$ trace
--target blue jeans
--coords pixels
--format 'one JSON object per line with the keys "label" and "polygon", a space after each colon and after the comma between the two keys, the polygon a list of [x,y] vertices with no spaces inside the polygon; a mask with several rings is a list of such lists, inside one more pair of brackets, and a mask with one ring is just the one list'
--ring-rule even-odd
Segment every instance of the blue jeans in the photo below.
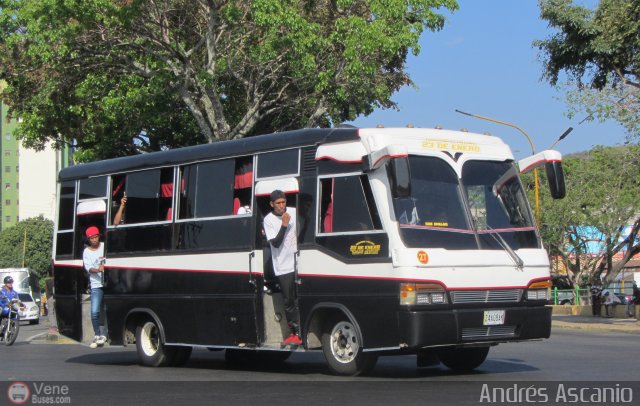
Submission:
{"label": "blue jeans", "polygon": [[91,319],[95,335],[97,336],[101,335],[100,328],[100,312],[102,307],[103,295],[104,295],[103,288],[91,288]]}

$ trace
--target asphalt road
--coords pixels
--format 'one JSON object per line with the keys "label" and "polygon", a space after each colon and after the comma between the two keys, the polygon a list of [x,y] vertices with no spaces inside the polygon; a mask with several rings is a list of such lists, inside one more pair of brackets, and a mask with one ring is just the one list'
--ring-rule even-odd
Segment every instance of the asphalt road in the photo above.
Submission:
{"label": "asphalt road", "polygon": [[[180,403],[191,404],[324,404],[336,401],[349,404],[390,404],[403,400],[409,404],[422,403],[428,399],[430,404],[478,404],[486,386],[533,387],[543,392],[545,386],[550,393],[557,393],[557,385],[608,385],[615,388],[630,380],[635,400],[640,399],[640,376],[636,373],[640,343],[638,335],[554,329],[551,339],[537,342],[503,344],[491,349],[488,359],[474,373],[456,374],[444,367],[416,368],[414,356],[381,357],[373,373],[365,377],[334,377],[325,365],[322,353],[295,353],[284,364],[273,366],[236,366],[225,363],[223,353],[196,349],[186,366],[178,368],[146,368],[138,365],[135,347],[108,347],[93,350],[78,344],[36,344],[26,341],[47,330],[46,323],[38,326],[22,325],[18,341],[11,347],[1,347],[2,380],[6,382],[22,381],[30,384],[55,381],[70,386],[73,404],[150,404]],[[5,389],[0,386],[0,405],[4,400]]]}

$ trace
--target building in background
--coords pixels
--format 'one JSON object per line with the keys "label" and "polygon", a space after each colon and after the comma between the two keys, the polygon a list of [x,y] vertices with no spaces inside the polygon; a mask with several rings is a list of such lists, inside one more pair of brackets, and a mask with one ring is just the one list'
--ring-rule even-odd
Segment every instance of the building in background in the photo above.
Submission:
{"label": "building in background", "polygon": [[1,175],[0,202],[0,230],[3,230],[16,224],[19,220],[19,152],[18,143],[14,135],[17,124],[17,120],[8,120],[6,107],[0,100],[0,161]]}
{"label": "building in background", "polygon": [[[7,113],[7,106],[0,101],[0,159],[1,177],[0,200],[0,231],[15,225],[20,220],[41,215],[47,219],[54,220],[57,188],[56,179],[58,172],[65,167],[69,166],[71,161],[70,149],[54,150],[49,143],[43,151],[36,151],[24,148],[16,139],[14,132],[19,124],[17,120],[8,120]],[[0,82],[0,93],[3,87]]]}
{"label": "building in background", "polygon": [[33,217],[42,216],[53,221],[55,214],[57,187],[56,181],[58,172],[65,167],[69,166],[69,147],[62,150],[54,150],[49,142],[44,150],[40,151],[24,148],[20,143],[19,148],[19,164],[20,168],[19,177],[19,219],[25,219]]}

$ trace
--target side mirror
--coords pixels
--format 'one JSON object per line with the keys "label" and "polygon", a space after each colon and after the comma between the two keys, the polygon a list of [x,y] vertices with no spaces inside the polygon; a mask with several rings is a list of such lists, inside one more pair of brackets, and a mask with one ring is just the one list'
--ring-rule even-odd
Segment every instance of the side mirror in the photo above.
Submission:
{"label": "side mirror", "polygon": [[525,173],[530,171],[539,166],[545,165],[546,172],[549,183],[551,196],[555,199],[560,199],[565,197],[566,193],[562,165],[562,156],[558,151],[550,150],[546,150],[539,153],[521,160],[519,162],[520,172]]}
{"label": "side mirror", "polygon": [[561,162],[555,161],[557,162],[549,162],[545,163],[545,169],[549,184],[551,196],[555,199],[561,199],[565,197],[566,193],[563,170]]}
{"label": "side mirror", "polygon": [[411,196],[411,177],[408,157],[403,157],[390,159],[387,164],[387,172],[389,179],[392,197],[395,198],[405,198]]}

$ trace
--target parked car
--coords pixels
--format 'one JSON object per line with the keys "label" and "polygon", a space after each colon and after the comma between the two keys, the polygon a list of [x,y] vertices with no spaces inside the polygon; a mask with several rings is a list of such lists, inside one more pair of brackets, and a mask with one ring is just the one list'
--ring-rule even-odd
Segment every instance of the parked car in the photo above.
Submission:
{"label": "parked car", "polygon": [[31,295],[27,293],[19,293],[19,299],[23,305],[20,309],[19,315],[21,320],[29,321],[30,324],[38,324],[40,316],[40,309],[39,307]]}

